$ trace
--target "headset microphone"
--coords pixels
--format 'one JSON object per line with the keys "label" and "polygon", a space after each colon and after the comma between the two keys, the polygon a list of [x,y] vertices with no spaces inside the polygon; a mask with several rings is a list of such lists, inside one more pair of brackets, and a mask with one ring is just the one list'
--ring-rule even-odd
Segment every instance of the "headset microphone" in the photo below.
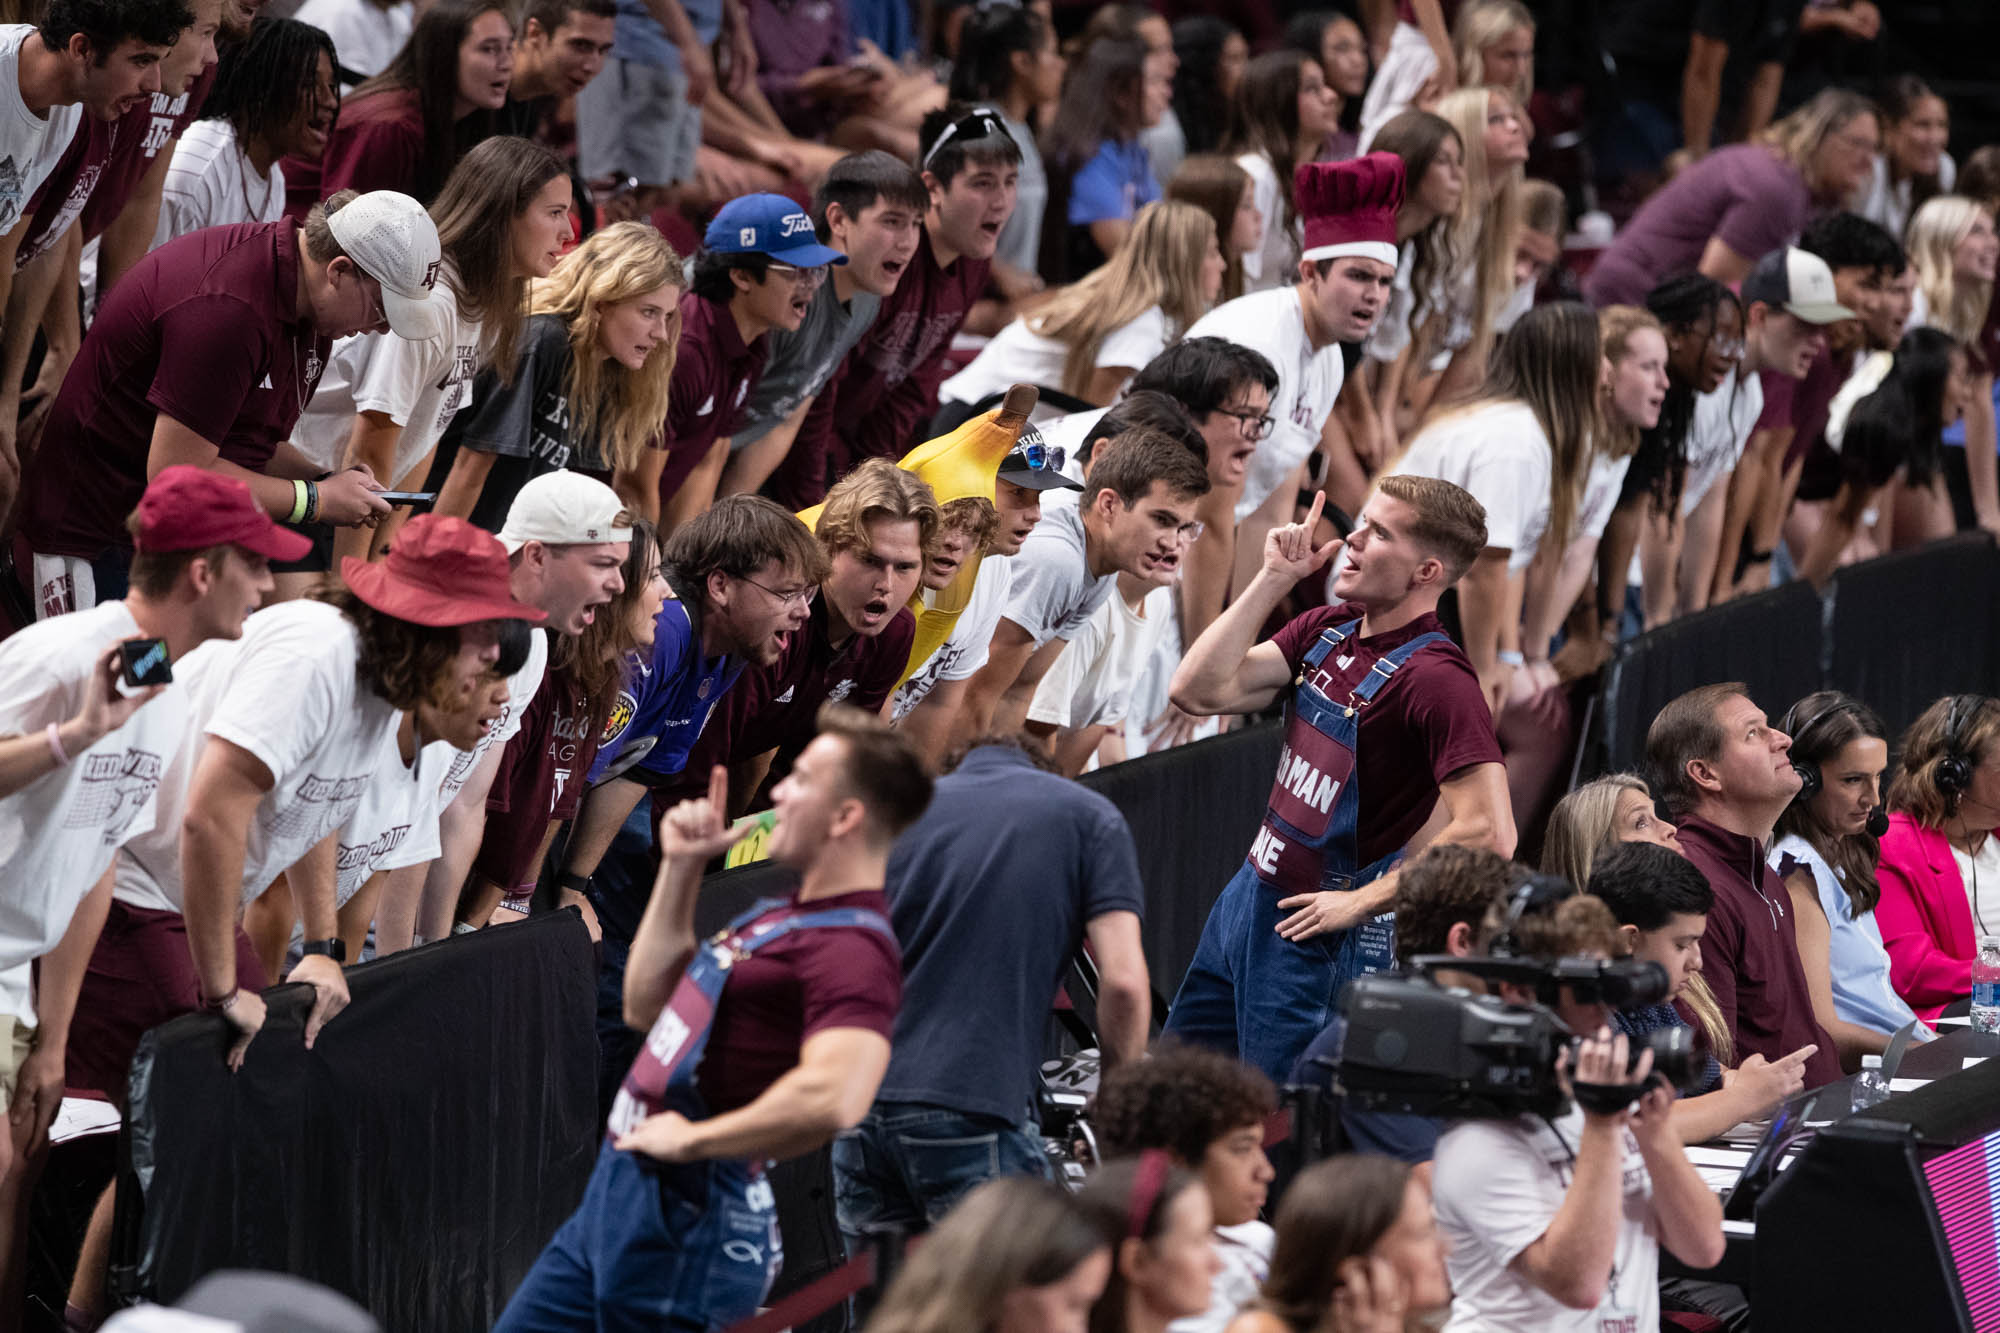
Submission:
{"label": "headset microphone", "polygon": [[1886,835],[1890,828],[1889,817],[1885,809],[1878,805],[1869,811],[1864,829],[1869,835],[1878,839]]}

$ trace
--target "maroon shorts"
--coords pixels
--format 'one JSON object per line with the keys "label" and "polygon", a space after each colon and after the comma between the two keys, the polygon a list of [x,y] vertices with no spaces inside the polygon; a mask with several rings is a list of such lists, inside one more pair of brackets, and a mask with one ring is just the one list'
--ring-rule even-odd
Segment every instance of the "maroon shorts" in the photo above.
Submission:
{"label": "maroon shorts", "polygon": [[[114,900],[83,980],[65,1054],[68,1089],[98,1091],[123,1106],[130,1065],[141,1037],[150,1029],[202,1007],[199,986],[189,948],[186,924],[180,913],[134,907]],[[235,931],[238,985],[258,992],[270,984],[241,925]]]}

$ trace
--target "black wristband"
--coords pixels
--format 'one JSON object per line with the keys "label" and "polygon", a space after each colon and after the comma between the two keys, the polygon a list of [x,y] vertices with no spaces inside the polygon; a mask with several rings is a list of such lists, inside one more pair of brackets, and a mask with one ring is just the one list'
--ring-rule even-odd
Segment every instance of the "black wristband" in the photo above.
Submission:
{"label": "black wristband", "polygon": [[307,940],[302,947],[302,954],[306,956],[327,956],[337,963],[344,963],[346,956],[344,941],[337,936],[323,939]]}
{"label": "black wristband", "polygon": [[561,889],[587,895],[592,877],[565,870],[558,874],[558,884]]}
{"label": "black wristband", "polygon": [[1760,550],[1751,550],[1746,559],[1746,565],[1751,564],[1769,563],[1773,560],[1776,548]]}

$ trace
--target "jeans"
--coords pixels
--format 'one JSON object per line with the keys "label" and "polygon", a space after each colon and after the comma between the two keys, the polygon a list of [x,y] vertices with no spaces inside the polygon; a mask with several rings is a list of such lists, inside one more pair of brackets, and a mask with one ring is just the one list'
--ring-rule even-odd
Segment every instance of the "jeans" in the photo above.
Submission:
{"label": "jeans", "polygon": [[997,1118],[970,1114],[926,1103],[877,1102],[859,1126],[840,1134],[831,1145],[838,1221],[849,1255],[859,1254],[872,1235],[891,1228],[917,1232],[940,1220],[965,1194],[988,1180],[1006,1175],[1053,1176],[1034,1121],[1012,1124]]}
{"label": "jeans", "polygon": [[782,1261],[771,1186],[736,1162],[708,1162],[689,1167],[662,1168],[607,1144],[602,1148],[582,1204],[551,1240],[505,1309],[493,1333],[705,1333],[725,1329],[755,1313]]}

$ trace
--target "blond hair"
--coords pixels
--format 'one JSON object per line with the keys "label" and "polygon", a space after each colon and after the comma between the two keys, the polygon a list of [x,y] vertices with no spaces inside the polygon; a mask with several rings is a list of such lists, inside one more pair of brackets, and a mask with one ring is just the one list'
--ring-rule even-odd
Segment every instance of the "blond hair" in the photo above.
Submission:
{"label": "blond hair", "polygon": [[1827,140],[1845,129],[1853,120],[1865,115],[1881,120],[1875,104],[1859,94],[1837,88],[1827,88],[1787,116],[1768,127],[1761,141],[1793,165],[1816,200],[1836,202],[1839,191],[1820,179],[1814,163]]}
{"label": "blond hair", "polygon": [[901,469],[885,458],[869,458],[858,465],[828,491],[815,527],[815,535],[829,556],[842,552],[866,552],[871,548],[867,525],[878,518],[896,521],[915,520],[919,525],[921,546],[927,555],[934,551],[940,523],[940,510],[931,487],[914,473]]}
{"label": "blond hair", "polygon": [[[572,356],[567,388],[572,436],[593,441],[599,454],[617,471],[636,470],[665,422],[680,330],[678,296],[684,285],[681,257],[659,232],[646,223],[628,220],[601,229],[560,260],[548,277],[534,282],[530,295],[530,314],[558,316],[567,325]],[[604,307],[635,299],[663,287],[676,288],[667,336],[636,373],[603,353],[597,343]]]}
{"label": "blond hair", "polygon": [[1954,269],[1954,253],[1981,215],[1992,217],[1981,203],[1961,195],[1940,195],[1925,202],[1910,220],[1907,237],[1908,255],[1928,307],[1928,323],[1964,343],[1972,343],[1980,333],[1993,293],[1994,282],[1961,279]]}
{"label": "blond hair", "polygon": [[1206,312],[1207,302],[1200,283],[1209,244],[1219,244],[1215,220],[1194,204],[1163,200],[1148,204],[1138,211],[1127,239],[1105,263],[1056,295],[1026,322],[1031,331],[1067,347],[1060,388],[1073,396],[1085,393],[1096,367],[1097,355],[1106,338],[1158,305],[1176,337]]}
{"label": "blond hair", "polygon": [[1482,347],[1491,336],[1495,317],[1514,292],[1516,250],[1521,223],[1524,168],[1520,165],[1511,166],[1497,183],[1492,180],[1485,149],[1485,125],[1491,98],[1505,98],[1525,121],[1525,113],[1507,89],[1469,86],[1442,98],[1436,111],[1458,131],[1464,152],[1465,182],[1454,230],[1454,253],[1472,260],[1472,321],[1474,347]]}
{"label": "blond hair", "polygon": [[[1615,366],[1631,354],[1630,341],[1637,332],[1649,329],[1664,336],[1664,331],[1658,319],[1647,310],[1635,306],[1616,304],[1600,309],[1598,316],[1603,357]],[[1618,419],[1609,402],[1607,386],[1605,401],[1600,404],[1600,428],[1596,436],[1599,443],[1596,453],[1614,459],[1630,457],[1638,448],[1640,431],[1638,426]]]}
{"label": "blond hair", "polygon": [[[1532,38],[1537,29],[1532,13],[1518,0],[1476,0],[1459,13],[1453,36],[1453,43],[1457,58],[1459,86],[1473,89],[1486,85],[1482,51],[1518,30],[1526,30]],[[1516,83],[1505,90],[1524,108],[1533,90],[1532,62]]]}

